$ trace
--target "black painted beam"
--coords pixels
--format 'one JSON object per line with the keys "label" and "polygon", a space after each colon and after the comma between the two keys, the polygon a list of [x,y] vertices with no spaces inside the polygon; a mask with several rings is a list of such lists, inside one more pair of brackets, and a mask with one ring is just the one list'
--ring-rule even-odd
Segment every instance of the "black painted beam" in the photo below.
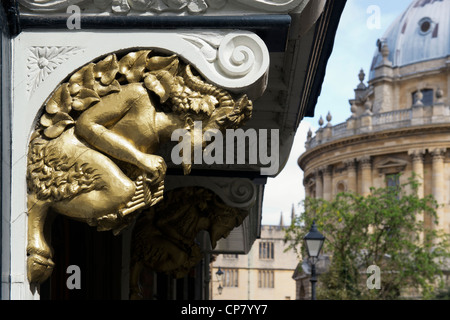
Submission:
{"label": "black painted beam", "polygon": [[[82,15],[80,20],[81,30],[129,29],[150,30],[193,29],[235,29],[252,31],[263,39],[271,52],[284,52],[286,47],[288,33],[292,18],[288,15],[253,15],[231,16],[102,16]],[[67,24],[68,14],[54,15],[41,15],[19,14],[19,22],[21,30],[40,29],[50,29],[54,31],[61,30],[67,30]]]}

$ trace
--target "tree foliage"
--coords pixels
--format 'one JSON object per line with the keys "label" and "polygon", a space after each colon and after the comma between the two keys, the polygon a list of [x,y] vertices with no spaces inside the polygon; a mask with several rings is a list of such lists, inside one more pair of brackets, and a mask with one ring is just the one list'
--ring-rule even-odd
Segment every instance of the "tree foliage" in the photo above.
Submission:
{"label": "tree foliage", "polygon": [[[437,229],[438,219],[436,212],[438,205],[436,201],[431,195],[420,199],[417,195],[418,182],[413,174],[407,183],[397,188],[392,187],[371,189],[371,194],[365,197],[349,192],[340,193],[331,201],[308,198],[304,201],[304,212],[296,218],[286,232],[286,241],[290,244],[288,248],[304,256],[303,239],[314,219],[319,230],[326,236],[323,252],[331,255],[331,261],[328,271],[319,277],[317,292],[318,298],[327,299],[397,299],[414,292],[424,298],[431,298],[435,289],[443,284],[441,280],[443,266],[449,258],[449,236]],[[366,282],[369,276],[366,271],[370,265],[377,265],[381,271],[381,289],[368,289]],[[425,227],[421,217],[425,216],[427,221],[433,221],[432,226]]]}

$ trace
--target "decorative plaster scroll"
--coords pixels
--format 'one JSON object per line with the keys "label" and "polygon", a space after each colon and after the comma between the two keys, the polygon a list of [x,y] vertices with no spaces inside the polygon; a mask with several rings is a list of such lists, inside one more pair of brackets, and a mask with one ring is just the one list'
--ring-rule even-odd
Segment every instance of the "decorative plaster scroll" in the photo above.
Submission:
{"label": "decorative plaster scroll", "polygon": [[60,65],[65,62],[73,56],[83,51],[84,50],[78,47],[68,46],[63,47],[63,46],[34,46],[29,48],[29,55],[27,61],[28,76],[27,91],[31,95],[45,79],[48,76]]}
{"label": "decorative plaster scroll", "polygon": [[275,12],[288,12],[301,4],[305,0],[251,0],[253,1],[245,0],[232,0],[264,11]]}
{"label": "decorative plaster scroll", "polygon": [[[81,4],[90,9],[96,9],[96,11],[106,11],[110,10],[114,13],[127,13],[132,10],[140,12],[152,12],[158,14],[166,12],[186,12],[192,14],[203,14],[209,9],[222,9],[228,4],[228,0],[18,0],[20,4],[29,9],[38,12],[65,10],[68,6],[76,4]],[[229,0],[230,3],[238,3],[257,10],[265,12],[287,13],[302,3],[305,0]]]}
{"label": "decorative plaster scroll", "polygon": [[[267,73],[270,61],[269,52],[264,42],[256,35],[250,32],[216,32],[188,33],[180,33],[181,38],[196,47],[210,65],[210,74],[204,74],[204,76],[214,83],[222,86],[232,91],[237,88],[246,88],[250,84],[255,84],[259,78],[262,80],[261,87],[265,88],[267,84]],[[196,67],[201,71],[201,67]]]}
{"label": "decorative plaster scroll", "polygon": [[[93,59],[104,54],[103,50],[106,46],[114,50],[125,50],[138,46],[168,52],[172,52],[191,65],[210,83],[235,94],[246,93],[250,99],[254,100],[260,97],[266,88],[270,61],[270,53],[263,40],[253,33],[248,31],[214,30],[203,30],[199,31],[181,29],[174,31],[152,31],[146,32],[146,37],[136,35],[129,40],[123,41],[118,45],[106,45],[114,42],[115,34],[104,34],[103,37],[105,45],[99,46],[89,41],[84,44],[90,50],[82,49]],[[63,41],[55,38],[54,45],[45,47],[37,45],[29,49],[33,52],[27,53],[30,77],[29,93],[36,89],[41,90],[46,82],[38,82],[42,77],[46,77],[59,65],[73,64],[73,60],[67,57],[73,57],[82,64],[90,62],[77,52],[76,48],[60,45]],[[72,33],[78,40],[84,37],[84,33]],[[41,69],[47,61],[50,61],[45,68]]]}

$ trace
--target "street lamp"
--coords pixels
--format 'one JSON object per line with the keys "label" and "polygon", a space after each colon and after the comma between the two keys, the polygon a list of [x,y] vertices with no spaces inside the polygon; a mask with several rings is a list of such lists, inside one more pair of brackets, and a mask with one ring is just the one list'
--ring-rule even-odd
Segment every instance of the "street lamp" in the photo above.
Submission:
{"label": "street lamp", "polygon": [[317,281],[315,265],[318,259],[321,250],[325,240],[325,237],[318,231],[314,220],[311,228],[307,235],[303,238],[306,248],[309,259],[311,262],[311,278],[310,280],[311,284],[312,300],[316,300],[316,296],[315,287]]}
{"label": "street lamp", "polygon": [[216,275],[216,276],[219,283],[218,292],[220,296],[222,293],[223,287],[221,286],[223,274],[223,272],[219,266],[218,272],[217,270]]}

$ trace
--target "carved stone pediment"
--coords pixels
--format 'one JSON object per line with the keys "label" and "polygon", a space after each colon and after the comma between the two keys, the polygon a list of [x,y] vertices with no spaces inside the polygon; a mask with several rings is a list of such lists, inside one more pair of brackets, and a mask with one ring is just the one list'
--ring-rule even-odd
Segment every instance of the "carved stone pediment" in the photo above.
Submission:
{"label": "carved stone pediment", "polygon": [[381,174],[393,174],[398,173],[404,171],[405,167],[407,166],[408,162],[404,160],[395,158],[389,158],[384,160],[377,165],[376,164],[376,169],[378,169],[380,175]]}

